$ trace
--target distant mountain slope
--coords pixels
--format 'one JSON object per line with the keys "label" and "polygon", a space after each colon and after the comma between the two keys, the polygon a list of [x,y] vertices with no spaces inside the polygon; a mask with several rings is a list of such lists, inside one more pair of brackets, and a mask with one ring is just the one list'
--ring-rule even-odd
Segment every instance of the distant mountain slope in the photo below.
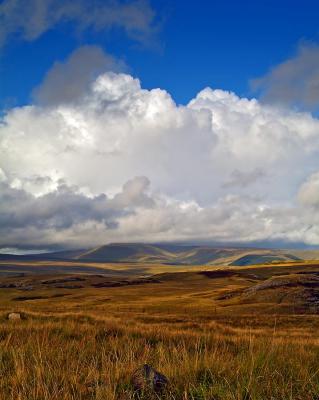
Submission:
{"label": "distant mountain slope", "polygon": [[234,248],[220,248],[208,246],[162,244],[124,243],[113,243],[90,250],[76,256],[75,259],[83,261],[98,262],[110,262],[117,263],[121,262],[144,263],[154,263],[178,265],[218,265],[218,264],[238,266],[272,262],[277,261],[295,261],[303,258],[280,250],[258,249]]}
{"label": "distant mountain slope", "polygon": [[168,261],[172,258],[174,253],[171,253],[160,247],[148,244],[116,244],[116,243],[99,247],[85,252],[75,257],[77,259],[83,261],[106,262],[156,262],[154,261],[164,262]]}
{"label": "distant mountain slope", "polygon": [[280,262],[294,262],[300,260],[312,260],[319,259],[319,251],[315,250],[308,251],[302,250],[286,250],[268,249],[221,247],[194,245],[162,244],[132,243],[113,243],[91,249],[68,251],[34,255],[19,256],[15,255],[0,254],[0,260],[23,260],[28,261],[51,260],[58,260],[75,261],[95,263],[125,263],[185,265],[223,265],[240,266]]}
{"label": "distant mountain slope", "polygon": [[234,256],[240,250],[214,248],[210,247],[157,244],[137,244],[133,243],[123,244],[119,244],[115,243],[99,247],[88,251],[76,257],[76,259],[83,261],[108,262],[136,262],[145,263],[150,262],[176,264],[185,264],[189,265],[202,264],[208,264],[224,257]]}
{"label": "distant mountain slope", "polygon": [[83,250],[73,250],[56,252],[36,254],[19,255],[13,254],[1,254],[0,252],[0,261],[11,260],[32,261],[55,260],[71,260],[82,254],[85,250],[81,249]]}
{"label": "distant mountain slope", "polygon": [[260,264],[264,264],[278,262],[289,262],[301,260],[301,259],[292,254],[283,254],[276,253],[272,254],[248,254],[238,258],[234,261],[229,264],[229,265],[234,266],[242,266]]}

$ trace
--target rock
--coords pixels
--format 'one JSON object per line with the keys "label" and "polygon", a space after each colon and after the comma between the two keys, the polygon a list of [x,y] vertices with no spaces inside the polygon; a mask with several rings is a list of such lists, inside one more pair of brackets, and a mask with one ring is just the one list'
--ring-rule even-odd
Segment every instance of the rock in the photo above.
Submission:
{"label": "rock", "polygon": [[132,378],[132,382],[135,391],[139,392],[154,393],[158,393],[162,391],[167,387],[168,383],[168,379],[162,374],[147,364],[137,369],[133,374]]}
{"label": "rock", "polygon": [[117,400],[129,400],[133,398],[127,393],[121,393],[120,395],[119,393]]}
{"label": "rock", "polygon": [[7,316],[8,320],[21,320],[21,314],[16,312],[11,312],[13,313],[9,313]]}

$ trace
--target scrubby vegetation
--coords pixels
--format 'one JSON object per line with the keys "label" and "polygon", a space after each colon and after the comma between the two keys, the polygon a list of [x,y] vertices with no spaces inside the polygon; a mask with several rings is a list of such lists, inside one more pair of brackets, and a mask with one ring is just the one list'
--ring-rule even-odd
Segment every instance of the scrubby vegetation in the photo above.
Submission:
{"label": "scrubby vegetation", "polygon": [[[154,395],[154,399],[203,400],[256,400],[319,399],[319,343],[318,339],[319,317],[311,309],[309,313],[291,308],[291,304],[285,304],[283,300],[272,302],[269,297],[256,304],[246,303],[245,296],[235,301],[233,297],[221,299],[226,292],[239,293],[269,277],[270,271],[276,271],[268,267],[260,270],[260,277],[257,270],[245,270],[242,274],[218,273],[164,275],[158,278],[161,283],[96,288],[89,285],[91,277],[80,281],[84,287],[72,289],[36,287],[39,277],[35,278],[33,293],[24,293],[24,301],[15,300],[22,291],[16,288],[4,288],[0,290],[0,398],[16,400],[86,400],[90,399],[111,400],[137,399],[150,400],[150,395],[137,397],[131,383],[131,377],[135,369],[145,363],[152,365],[169,379],[169,385],[165,393]],[[12,311],[23,312],[24,320],[13,321],[7,320],[7,313]]]}

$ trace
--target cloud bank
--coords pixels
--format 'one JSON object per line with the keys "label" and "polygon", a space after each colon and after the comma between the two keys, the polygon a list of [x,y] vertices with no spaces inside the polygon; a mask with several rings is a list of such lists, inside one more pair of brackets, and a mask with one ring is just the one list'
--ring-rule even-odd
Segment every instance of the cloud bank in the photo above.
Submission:
{"label": "cloud bank", "polygon": [[[253,241],[266,241],[303,242],[309,244],[319,244],[318,212],[319,200],[319,170],[318,166],[319,138],[319,120],[308,113],[291,111],[264,104],[254,99],[241,98],[230,92],[208,88],[201,91],[185,106],[176,104],[168,92],[161,89],[145,90],[138,79],[120,70],[118,62],[95,49],[85,48],[76,52],[64,63],[55,65],[37,90],[37,104],[11,109],[3,118],[0,125],[0,247],[27,247],[31,248],[86,247],[113,241],[132,241],[197,240],[245,243]],[[81,69],[70,80],[70,97],[60,93],[65,86],[63,77],[77,57],[82,57],[85,51],[97,55],[98,72],[92,75],[90,65]],[[82,84],[74,95],[73,89],[78,81]],[[100,66],[105,67],[106,72],[101,73]]]}

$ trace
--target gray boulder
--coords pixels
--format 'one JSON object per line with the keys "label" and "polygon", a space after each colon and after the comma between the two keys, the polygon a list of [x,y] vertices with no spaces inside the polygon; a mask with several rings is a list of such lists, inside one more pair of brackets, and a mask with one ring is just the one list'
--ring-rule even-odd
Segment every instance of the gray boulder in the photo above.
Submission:
{"label": "gray boulder", "polygon": [[152,393],[159,393],[165,390],[168,384],[168,380],[166,376],[157,371],[149,365],[146,364],[136,370],[135,371],[132,376],[132,382],[135,392]]}

